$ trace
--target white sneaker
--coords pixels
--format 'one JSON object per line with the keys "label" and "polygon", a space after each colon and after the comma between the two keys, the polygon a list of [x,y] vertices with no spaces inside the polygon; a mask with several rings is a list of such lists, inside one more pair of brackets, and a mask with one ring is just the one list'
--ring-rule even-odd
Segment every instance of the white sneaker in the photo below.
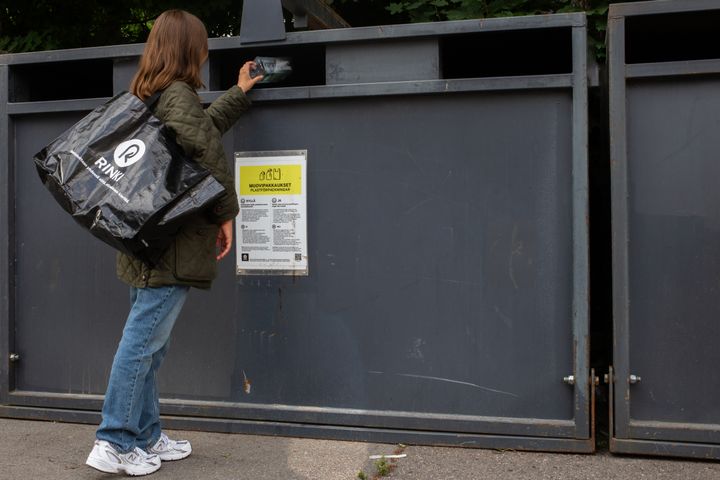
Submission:
{"label": "white sneaker", "polygon": [[161,435],[157,442],[152,447],[148,448],[148,453],[155,454],[163,461],[170,461],[182,459],[187,457],[191,454],[192,450],[190,442],[186,440],[171,440],[165,433],[161,433]]}
{"label": "white sneaker", "polygon": [[161,466],[161,459],[156,455],[147,453],[136,447],[134,450],[124,454],[119,453],[108,441],[96,440],[93,448],[87,459],[86,464],[102,472],[109,473],[118,473],[123,472],[128,475],[133,476],[140,476],[150,474],[158,470]]}

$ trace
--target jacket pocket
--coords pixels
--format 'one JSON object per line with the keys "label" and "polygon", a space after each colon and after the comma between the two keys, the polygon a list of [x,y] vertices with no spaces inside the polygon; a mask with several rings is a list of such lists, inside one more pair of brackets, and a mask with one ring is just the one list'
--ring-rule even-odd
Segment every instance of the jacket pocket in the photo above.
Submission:
{"label": "jacket pocket", "polygon": [[181,230],[175,241],[176,265],[176,278],[183,280],[210,281],[215,278],[217,271],[216,246],[218,227],[214,225],[193,226],[189,225]]}

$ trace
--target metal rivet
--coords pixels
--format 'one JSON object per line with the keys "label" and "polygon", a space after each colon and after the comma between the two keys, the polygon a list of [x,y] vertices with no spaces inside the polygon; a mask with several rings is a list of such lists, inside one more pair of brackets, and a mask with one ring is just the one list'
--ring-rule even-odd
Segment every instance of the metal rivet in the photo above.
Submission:
{"label": "metal rivet", "polygon": [[568,375],[570,376],[563,377],[563,382],[570,385],[574,385],[575,383],[575,379],[573,375]]}
{"label": "metal rivet", "polygon": [[642,377],[632,374],[629,377],[629,383],[631,384],[635,384],[640,382]]}
{"label": "metal rivet", "polygon": [[9,356],[10,361],[12,362],[16,362],[20,360],[20,355],[16,353],[11,353]]}

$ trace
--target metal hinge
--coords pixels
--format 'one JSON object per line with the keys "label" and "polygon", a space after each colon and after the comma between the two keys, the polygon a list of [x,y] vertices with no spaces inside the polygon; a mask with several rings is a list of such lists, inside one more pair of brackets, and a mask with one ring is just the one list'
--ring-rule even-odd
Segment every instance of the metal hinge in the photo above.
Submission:
{"label": "metal hinge", "polygon": [[9,356],[10,363],[11,362],[18,362],[20,359],[20,355],[16,353],[11,353]]}

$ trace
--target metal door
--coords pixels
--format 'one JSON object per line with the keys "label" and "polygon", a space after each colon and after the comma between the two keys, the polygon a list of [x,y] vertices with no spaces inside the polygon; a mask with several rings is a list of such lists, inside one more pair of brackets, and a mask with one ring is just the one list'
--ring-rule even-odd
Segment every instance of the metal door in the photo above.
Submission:
{"label": "metal door", "polygon": [[[673,1],[610,6],[610,116],[612,153],[614,308],[615,334],[613,401],[614,430],[610,449],[616,452],[720,458],[720,406],[715,400],[720,393],[720,383],[711,370],[720,360],[717,342],[720,337],[720,200],[716,180],[720,174],[720,51],[703,49],[703,34],[717,35],[718,3],[710,1]],[[662,36],[674,45],[652,42]],[[717,58],[693,58],[699,55]]]}

